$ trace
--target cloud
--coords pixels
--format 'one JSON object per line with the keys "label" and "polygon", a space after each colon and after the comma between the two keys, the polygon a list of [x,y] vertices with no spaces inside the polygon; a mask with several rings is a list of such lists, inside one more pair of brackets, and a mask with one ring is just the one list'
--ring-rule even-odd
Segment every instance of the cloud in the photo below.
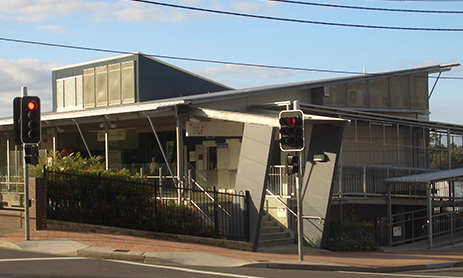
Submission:
{"label": "cloud", "polygon": [[279,69],[271,69],[252,67],[233,65],[228,64],[223,66],[217,67],[210,67],[194,71],[198,74],[204,76],[213,80],[219,81],[234,87],[247,87],[251,84],[274,84],[278,83],[277,79],[281,78],[284,79],[293,75],[290,71],[283,70]]}
{"label": "cloud", "polygon": [[28,86],[28,95],[35,95],[41,97],[42,107],[42,111],[51,111],[51,69],[61,66],[55,62],[41,61],[37,59],[30,59],[8,60],[0,59],[0,83],[2,86],[0,89],[0,117],[12,117],[12,103],[14,97],[20,96],[22,86]]}
{"label": "cloud", "polygon": [[5,15],[10,15],[18,21],[26,21],[33,22],[42,21],[52,17],[63,16],[75,12],[87,12],[97,8],[103,3],[96,3],[65,0],[39,0],[35,1],[23,0],[3,0],[0,9],[0,14]]}
{"label": "cloud", "polygon": [[111,20],[118,19],[116,20],[131,22],[179,22],[184,21],[187,17],[185,13],[180,10],[176,9],[172,9],[168,10],[159,8],[151,5],[147,5],[142,3],[126,2],[118,2],[110,7],[110,10],[107,11],[107,15],[114,15]]}
{"label": "cloud", "polygon": [[239,1],[235,1],[237,2],[232,2],[230,5],[231,8],[240,12],[246,13],[250,13],[263,12],[268,11],[269,8],[273,8],[278,4],[275,2],[255,2]]}
{"label": "cloud", "polygon": [[46,31],[52,33],[59,34],[63,34],[67,31],[64,28],[58,25],[47,25],[43,26],[40,26],[36,28],[37,30],[42,31]]}
{"label": "cloud", "polygon": [[[181,22],[191,17],[200,16],[205,16],[205,13],[191,12],[181,9],[165,7],[144,3],[125,1],[110,2],[82,0],[83,1],[67,0],[38,0],[34,1],[26,0],[2,0],[2,5],[0,5],[0,19],[12,18],[17,21],[30,22],[38,22],[75,13],[90,15],[90,18],[96,21],[109,22],[115,21],[136,22],[151,22],[160,23]],[[241,12],[259,12],[266,11],[276,5],[274,2],[262,2],[258,3],[243,1],[229,1],[228,8],[234,10]],[[179,4],[216,9],[227,9],[220,1],[180,0]]]}
{"label": "cloud", "polygon": [[[54,0],[38,0],[34,1],[24,0],[3,0],[0,6],[0,18],[13,18],[17,21],[36,22],[47,20],[51,18],[64,16],[76,13],[86,14],[90,15],[93,20],[109,22],[114,21],[143,22],[177,22],[185,20],[188,14],[179,9],[167,8],[162,8],[158,6],[141,3],[122,1],[110,3],[99,1]],[[197,0],[185,0],[186,3],[197,4]]]}

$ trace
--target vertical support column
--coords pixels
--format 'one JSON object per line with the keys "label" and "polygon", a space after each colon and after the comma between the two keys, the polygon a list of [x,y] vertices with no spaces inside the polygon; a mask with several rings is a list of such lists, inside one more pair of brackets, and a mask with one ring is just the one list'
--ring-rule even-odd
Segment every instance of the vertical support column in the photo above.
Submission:
{"label": "vertical support column", "polygon": [[53,152],[53,156],[55,159],[57,148],[57,131],[55,127],[53,130],[52,144]]}
{"label": "vertical support column", "polygon": [[9,133],[7,132],[5,133],[7,138],[6,143],[6,156],[7,162],[6,160],[7,170],[7,187],[9,191],[10,189],[10,175],[11,177],[10,168],[10,140]]}
{"label": "vertical support column", "polygon": [[183,169],[184,165],[183,156],[184,158],[183,151],[183,121],[182,116],[183,114],[178,106],[176,106],[176,121],[177,119],[176,130],[177,152],[177,182],[179,190],[178,191],[178,197],[179,203],[182,199],[183,188],[184,182],[183,184],[184,179],[184,177],[183,179],[184,173]]}
{"label": "vertical support column", "polygon": [[391,190],[392,184],[388,183],[387,186],[388,186],[387,203],[387,218],[388,224],[387,222],[388,234],[388,245],[391,246],[392,246],[392,238],[393,240],[392,233],[392,213],[391,194]]}
{"label": "vertical support column", "polygon": [[426,188],[427,190],[427,214],[428,234],[428,248],[431,249],[433,248],[433,233],[432,204],[432,187],[433,187],[432,183],[428,183]]}
{"label": "vertical support column", "polygon": [[105,169],[108,170],[109,170],[109,132],[108,123],[105,123],[105,137],[104,135],[105,141]]}
{"label": "vertical support column", "polygon": [[383,153],[383,164],[386,165],[386,126],[385,128],[386,124],[385,121],[382,125],[382,139],[383,147],[382,145]]}
{"label": "vertical support column", "polygon": [[369,163],[373,163],[373,146],[372,133],[372,129],[371,120],[368,121],[369,133]]}
{"label": "vertical support column", "polygon": [[452,169],[452,163],[451,159],[452,155],[451,140],[451,136],[450,129],[447,129],[447,140],[448,156],[448,169]]}
{"label": "vertical support column", "polygon": [[397,166],[400,167],[400,127],[398,123],[396,126],[396,132],[397,130],[396,134],[397,152]]}
{"label": "vertical support column", "polygon": [[354,155],[355,157],[354,161],[355,163],[359,163],[359,159],[357,159],[357,156],[359,152],[358,141],[358,130],[357,119],[355,119],[354,122],[354,126],[355,130],[354,134],[355,138],[355,151]]}

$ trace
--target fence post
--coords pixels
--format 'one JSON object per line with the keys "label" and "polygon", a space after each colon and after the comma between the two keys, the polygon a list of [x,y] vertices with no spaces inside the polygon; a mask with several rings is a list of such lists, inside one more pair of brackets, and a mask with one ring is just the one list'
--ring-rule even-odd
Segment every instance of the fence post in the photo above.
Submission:
{"label": "fence post", "polygon": [[188,200],[190,204],[192,200],[192,189],[193,191],[192,182],[192,172],[191,168],[189,169],[188,170],[187,184],[188,194]]}
{"label": "fence post", "polygon": [[245,236],[246,242],[249,242],[250,240],[250,230],[249,215],[250,197],[250,193],[247,189],[245,192],[244,209],[244,220]]}
{"label": "fence post", "polygon": [[160,188],[160,185],[157,185],[155,181],[153,185],[154,191],[154,214],[156,218],[158,206],[157,195],[158,188]]}
{"label": "fence post", "polygon": [[214,208],[214,222],[215,238],[219,238],[219,227],[218,210],[218,196],[216,187],[213,188]]}

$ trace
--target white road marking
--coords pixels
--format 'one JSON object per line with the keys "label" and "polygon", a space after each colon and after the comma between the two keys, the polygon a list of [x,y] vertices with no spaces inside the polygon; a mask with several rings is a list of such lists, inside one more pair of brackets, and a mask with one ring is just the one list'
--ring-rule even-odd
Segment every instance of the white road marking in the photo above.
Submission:
{"label": "white road marking", "polygon": [[219,272],[205,271],[186,268],[160,265],[141,263],[126,261],[121,261],[107,260],[109,261],[122,263],[134,265],[147,267],[164,269],[178,271],[194,273],[201,274],[217,276],[231,277],[242,278],[262,278],[264,277],[252,276],[235,274],[223,273]]}
{"label": "white road marking", "polygon": [[377,277],[380,276],[399,277],[421,278],[460,278],[462,277],[446,276],[426,275],[414,274],[401,274],[387,273],[383,273],[363,272],[359,272],[341,271],[337,271],[340,273],[352,274],[359,275],[368,275]]}
{"label": "white road marking", "polygon": [[83,260],[88,258],[76,257],[45,257],[43,258],[20,258],[4,259],[0,259],[0,263],[5,262],[17,262],[36,261],[49,261],[68,260]]}

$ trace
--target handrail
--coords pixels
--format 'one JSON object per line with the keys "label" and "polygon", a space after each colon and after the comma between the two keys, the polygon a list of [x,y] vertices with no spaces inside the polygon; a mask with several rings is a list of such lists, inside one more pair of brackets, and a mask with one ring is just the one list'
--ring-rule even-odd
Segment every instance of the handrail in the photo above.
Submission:
{"label": "handrail", "polygon": [[214,221],[207,215],[208,214],[204,212],[203,209],[200,208],[194,201],[190,199],[190,203],[206,218],[209,223],[214,223]]}
{"label": "handrail", "polygon": [[276,196],[268,189],[266,189],[267,193],[268,193],[273,197],[288,210],[293,216],[297,217],[297,214],[293,211],[282,201]]}
{"label": "handrail", "polygon": [[215,203],[217,203],[218,207],[222,209],[230,218],[231,216],[231,214],[226,211],[210,194],[203,188],[193,179],[191,179],[194,184],[204,193],[205,193],[205,195]]}
{"label": "handrail", "polygon": [[[268,189],[266,189],[267,193],[268,193],[273,197],[288,210],[289,210],[290,213],[297,218],[297,214],[292,210],[282,201],[276,196]],[[309,220],[319,220],[320,224],[325,220],[324,218],[317,216],[302,216],[302,219]]]}

